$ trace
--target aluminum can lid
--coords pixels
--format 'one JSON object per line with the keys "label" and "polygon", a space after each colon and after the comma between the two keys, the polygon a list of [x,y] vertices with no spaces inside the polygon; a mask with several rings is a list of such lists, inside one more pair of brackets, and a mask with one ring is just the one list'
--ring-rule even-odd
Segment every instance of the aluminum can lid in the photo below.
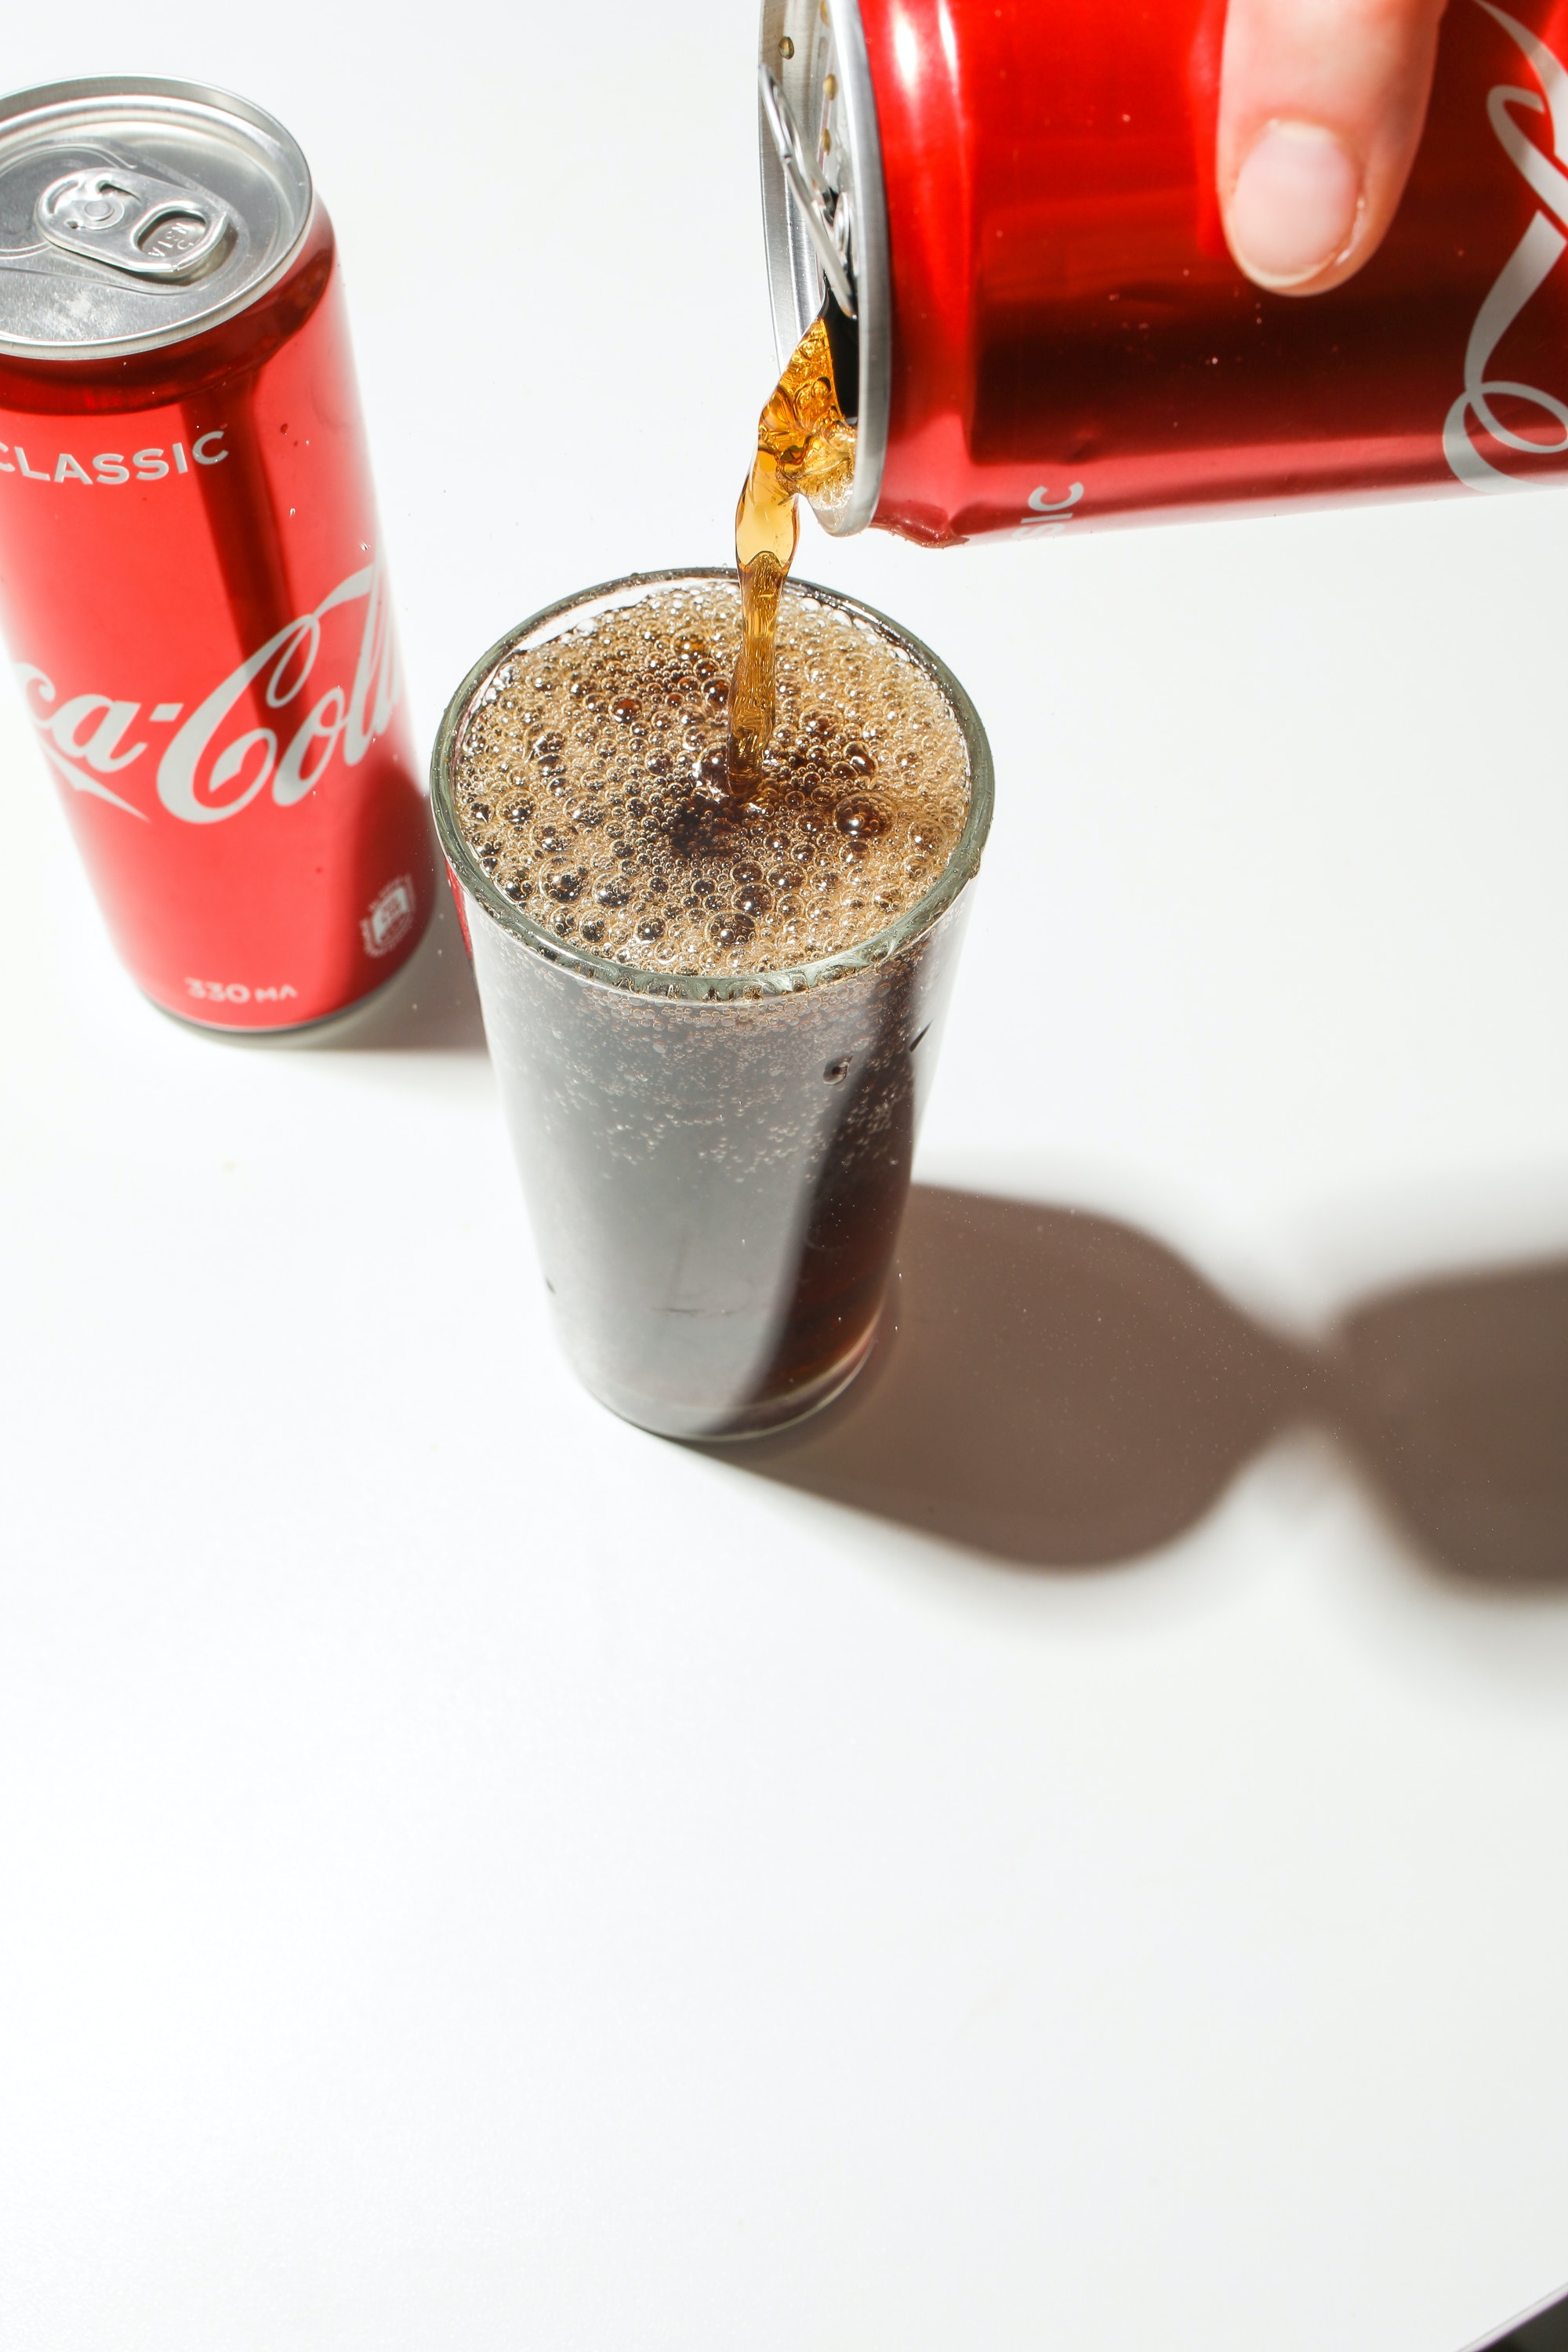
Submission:
{"label": "aluminum can lid", "polygon": [[762,0],[759,52],[759,118],[764,239],[775,338],[781,371],[831,291],[841,313],[854,323],[858,383],[839,377],[837,390],[857,427],[854,475],[847,501],[816,519],[835,537],[862,530],[871,520],[879,502],[889,435],[891,375],[891,279],[885,188],[876,101],[858,0]]}
{"label": "aluminum can lid", "polygon": [[277,121],[242,99],[203,86],[160,79],[132,77],[66,81],[0,98],[0,352],[47,361],[114,357],[179,343],[247,308],[283,274],[304,236],[313,200],[309,170],[298,145]]}

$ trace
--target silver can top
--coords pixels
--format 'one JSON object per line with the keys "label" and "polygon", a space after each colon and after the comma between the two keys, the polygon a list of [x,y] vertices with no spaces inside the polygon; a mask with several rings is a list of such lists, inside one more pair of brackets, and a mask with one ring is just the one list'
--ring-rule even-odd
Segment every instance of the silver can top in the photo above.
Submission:
{"label": "silver can top", "polygon": [[855,414],[858,443],[848,500],[817,518],[834,536],[857,532],[871,522],[879,495],[888,439],[891,375],[891,296],[886,201],[875,98],[858,0],[762,0],[759,66],[759,127],[765,253],[776,347],[782,369],[829,294],[856,330],[858,383],[838,384],[839,396]]}
{"label": "silver can top", "polygon": [[310,173],[298,145],[276,120],[239,98],[205,87],[155,78],[74,80],[0,98],[0,352],[50,362],[113,357],[177,343],[219,322],[256,300],[286,269],[304,235],[313,202]]}

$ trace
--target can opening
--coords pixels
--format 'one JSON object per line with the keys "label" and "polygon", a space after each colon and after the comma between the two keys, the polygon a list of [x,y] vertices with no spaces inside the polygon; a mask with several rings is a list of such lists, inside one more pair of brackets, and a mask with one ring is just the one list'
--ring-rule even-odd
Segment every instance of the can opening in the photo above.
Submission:
{"label": "can opening", "polygon": [[821,317],[827,336],[841,406],[848,422],[858,425],[860,400],[860,339],[858,320],[846,316],[830,289],[825,295]]}

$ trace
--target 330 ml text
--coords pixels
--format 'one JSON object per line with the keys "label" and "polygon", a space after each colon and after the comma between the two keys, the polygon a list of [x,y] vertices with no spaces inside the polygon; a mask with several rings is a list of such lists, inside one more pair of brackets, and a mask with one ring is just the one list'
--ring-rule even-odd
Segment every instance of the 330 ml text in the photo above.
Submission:
{"label": "330 ml text", "polygon": [[187,977],[185,983],[187,992],[193,999],[214,1003],[245,1003],[248,1002],[266,1003],[286,1001],[296,997],[297,992],[292,984],[253,986],[241,982],[222,982]]}

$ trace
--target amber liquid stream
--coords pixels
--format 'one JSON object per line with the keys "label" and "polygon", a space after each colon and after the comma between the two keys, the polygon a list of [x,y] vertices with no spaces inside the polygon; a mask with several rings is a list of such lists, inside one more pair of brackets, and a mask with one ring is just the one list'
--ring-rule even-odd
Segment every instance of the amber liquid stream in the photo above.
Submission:
{"label": "amber liquid stream", "polygon": [[798,498],[805,495],[818,509],[830,511],[847,498],[854,472],[856,435],[839,403],[827,331],[820,318],[805,331],[759,418],[756,451],[735,512],[735,545],[743,631],[731,684],[730,764],[734,788],[745,792],[757,775],[774,727],[777,627],[781,592],[791,567],[798,538]]}

